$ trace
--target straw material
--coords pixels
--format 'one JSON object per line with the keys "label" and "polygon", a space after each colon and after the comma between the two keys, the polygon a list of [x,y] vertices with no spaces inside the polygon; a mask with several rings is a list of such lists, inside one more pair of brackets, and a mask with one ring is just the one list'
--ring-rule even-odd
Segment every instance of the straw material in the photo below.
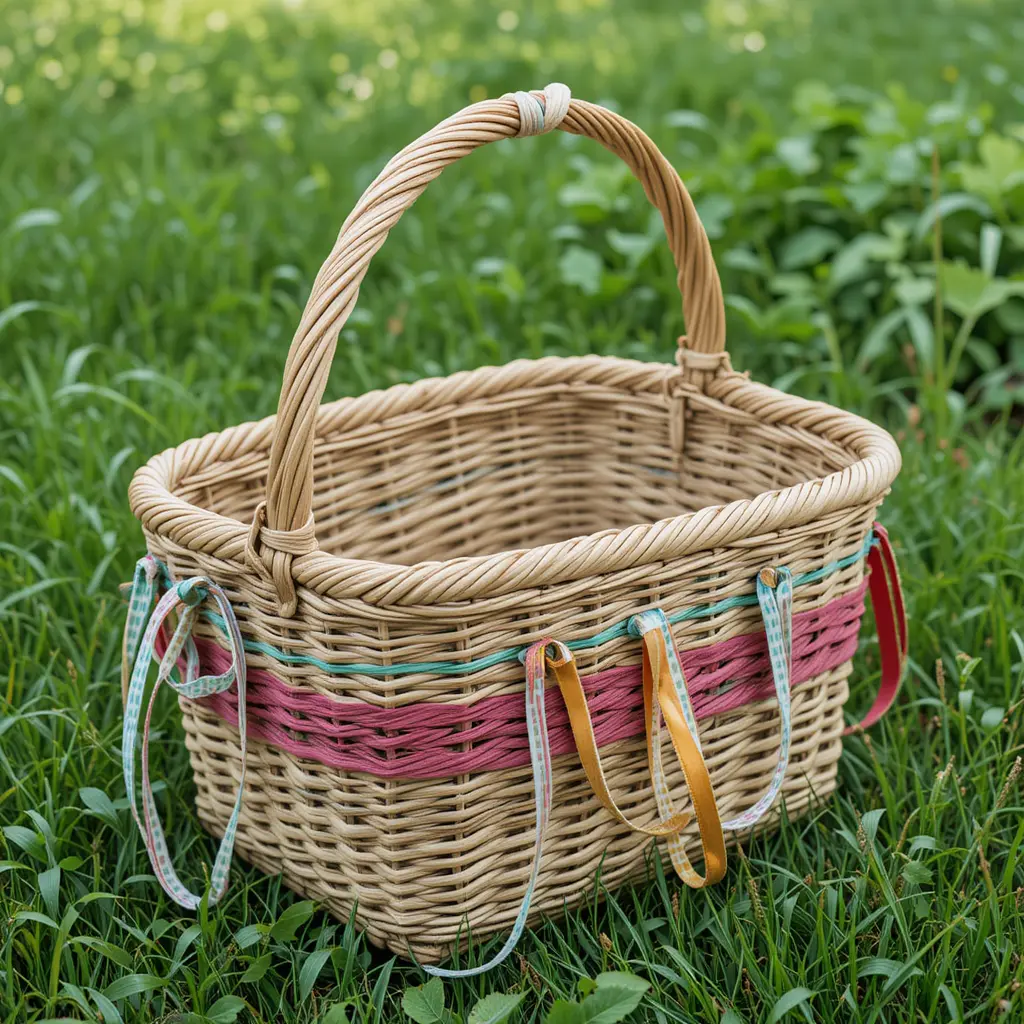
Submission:
{"label": "straw material", "polygon": [[[468,707],[498,696],[523,695],[523,668],[506,661],[456,676],[430,671],[390,675],[327,672],[310,663],[392,666],[412,662],[464,663],[547,636],[566,642],[594,635],[651,606],[672,613],[751,593],[755,576],[768,565],[808,573],[861,551],[878,506],[899,469],[899,453],[888,433],[847,412],[773,391],[733,372],[724,353],[723,297],[705,234],[677,173],[640,129],[605,109],[566,98],[560,129],[590,136],[627,162],[662,215],[679,275],[689,330],[676,368],[605,357],[519,361],[320,405],[339,330],[354,306],[368,263],[402,213],[444,167],[482,144],[519,134],[523,95],[475,104],[440,125],[394,157],[356,206],[319,274],[288,357],[277,416],[186,442],[151,459],[134,478],[129,495],[151,551],[177,579],[206,574],[226,590],[246,638],[296,658],[249,653],[249,668],[270,671],[284,686],[334,699],[343,722],[346,702],[390,709],[424,702]],[[250,737],[237,848],[241,855],[344,916],[358,903],[358,921],[373,941],[427,960],[512,925],[533,856],[534,785],[529,764],[444,778],[390,778],[339,769]],[[597,803],[574,751],[554,758],[554,804],[530,920],[581,903],[599,871],[611,887],[643,871],[646,837],[624,829]],[[779,719],[774,700],[763,700],[701,719],[700,737],[723,819],[746,809],[766,790],[778,757]],[[782,796],[791,817],[834,789],[850,663],[846,661],[794,686],[792,757]],[[203,823],[219,834],[230,816],[240,772],[239,732],[208,705],[180,700]],[[616,799],[630,818],[651,824],[658,819],[642,735],[601,746],[605,770]],[[672,627],[682,653],[763,630],[757,608],[745,606]],[[858,560],[794,591],[796,616],[860,591],[865,565]],[[576,655],[581,676],[641,663],[639,643],[625,635]],[[542,109],[529,123],[534,130],[553,129],[561,94],[531,94]],[[680,810],[690,807],[677,763],[666,745],[670,784]],[[224,646],[223,637],[206,621],[196,631],[203,640]]]}

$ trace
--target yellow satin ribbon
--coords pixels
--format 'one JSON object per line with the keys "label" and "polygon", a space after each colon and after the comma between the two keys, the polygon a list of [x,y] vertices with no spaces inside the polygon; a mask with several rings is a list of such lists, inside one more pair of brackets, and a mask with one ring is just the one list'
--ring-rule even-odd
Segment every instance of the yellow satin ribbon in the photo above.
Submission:
{"label": "yellow satin ribbon", "polygon": [[[693,816],[687,812],[676,813],[669,818],[651,825],[638,825],[627,817],[617,805],[609,789],[601,761],[584,690],[571,652],[558,643],[560,650],[557,659],[546,654],[546,663],[554,673],[567,709],[574,737],[584,770],[592,789],[604,807],[622,824],[634,831],[654,837],[674,835],[687,826]],[[645,677],[644,690],[645,714],[649,723],[651,717],[652,688]],[[653,760],[648,727],[648,760],[653,773]]]}
{"label": "yellow satin ribbon", "polygon": [[[673,683],[663,640],[659,633],[653,632],[643,636],[644,652],[643,686],[649,770],[655,785],[664,785],[664,775],[660,770],[660,749],[656,754],[655,743],[660,731],[660,716],[664,714],[666,725],[685,777],[700,830],[705,862],[705,875],[699,875],[685,857],[672,859],[683,882],[696,889],[721,880],[726,868],[725,846],[719,814],[708,772],[698,745],[686,724]],[[602,765],[584,690],[571,652],[563,644],[553,644],[558,656],[545,655],[547,666],[553,671],[569,715],[570,723],[583,768],[593,791],[605,808],[622,824],[632,830],[653,837],[674,837],[687,826],[694,816],[688,812],[676,813],[651,825],[637,825],[621,811],[610,792]]]}
{"label": "yellow satin ribbon", "polygon": [[[678,875],[690,887],[699,888],[714,884],[723,878],[727,867],[727,857],[721,820],[709,773],[697,739],[688,726],[672,678],[664,636],[660,631],[654,630],[643,634],[643,670],[646,689],[649,679],[657,679],[661,708],[673,746],[682,769],[698,824],[704,857],[704,875],[698,874],[684,852],[681,841],[670,842],[671,859]],[[660,770],[660,736],[656,735],[648,740],[649,755],[656,756],[659,763],[651,774],[656,787],[663,787],[659,806],[670,807],[671,803],[664,772]]]}

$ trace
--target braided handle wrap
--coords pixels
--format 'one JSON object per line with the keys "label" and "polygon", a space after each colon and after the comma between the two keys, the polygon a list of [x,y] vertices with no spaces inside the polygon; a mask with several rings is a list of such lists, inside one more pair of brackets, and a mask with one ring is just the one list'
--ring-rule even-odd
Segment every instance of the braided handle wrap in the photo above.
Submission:
{"label": "braided handle wrap", "polygon": [[271,451],[266,504],[266,528],[255,531],[256,552],[276,586],[283,616],[295,614],[296,598],[291,565],[296,553],[272,542],[277,533],[309,529],[312,506],[315,421],[333,359],[338,335],[356,304],[360,287],[371,260],[401,216],[446,167],[484,144],[517,136],[545,133],[555,128],[594,139],[625,162],[643,186],[648,199],[661,213],[685,305],[688,335],[680,342],[696,353],[716,354],[724,351],[725,333],[724,301],[710,246],[690,197],[675,170],[651,140],[631,122],[600,106],[570,98],[567,87],[555,83],[542,91],[517,93],[471,105],[433,128],[393,157],[364,193],[342,227],[335,246],[317,276],[287,358]]}

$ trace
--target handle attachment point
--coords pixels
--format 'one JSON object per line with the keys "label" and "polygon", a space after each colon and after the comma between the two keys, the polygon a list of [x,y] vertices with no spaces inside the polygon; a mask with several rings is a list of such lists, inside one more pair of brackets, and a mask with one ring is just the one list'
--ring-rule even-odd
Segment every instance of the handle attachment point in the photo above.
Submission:
{"label": "handle attachment point", "polygon": [[267,504],[265,500],[257,504],[245,546],[245,558],[248,565],[266,582],[275,586],[281,606],[281,614],[288,618],[295,613],[297,598],[294,580],[289,565],[287,571],[281,574],[274,573],[261,553],[260,546],[268,552],[280,552],[296,557],[311,553],[319,548],[315,533],[315,525],[312,510],[302,528],[294,530],[275,530],[267,527]]}
{"label": "handle attachment point", "polygon": [[546,86],[538,96],[536,92],[519,91],[505,94],[502,98],[512,98],[517,103],[520,119],[520,127],[516,137],[525,137],[547,133],[558,127],[568,112],[571,96],[569,88],[562,83],[555,82]]}

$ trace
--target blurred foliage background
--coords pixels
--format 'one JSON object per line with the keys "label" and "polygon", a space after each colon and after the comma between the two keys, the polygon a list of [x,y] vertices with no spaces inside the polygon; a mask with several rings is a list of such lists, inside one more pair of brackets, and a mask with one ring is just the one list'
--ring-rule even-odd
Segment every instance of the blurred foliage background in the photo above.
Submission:
{"label": "blurred foliage background", "polygon": [[[1014,2],[823,3],[812,0],[619,5],[583,0],[509,6],[478,2],[252,3],[8,0],[0,46],[3,127],[0,283],[6,303],[28,298],[60,306],[83,333],[154,368],[157,347],[204,361],[209,379],[230,368],[274,385],[304,291],[349,207],[390,154],[452,110],[487,95],[564,79],[581,96],[611,104],[645,127],[675,163],[698,201],[730,295],[731,344],[739,363],[788,386],[858,403],[879,387],[906,394],[907,377],[936,382],[958,416],[962,396],[996,410],[1020,401],[1024,365],[1024,227],[1024,88],[1013,71],[1024,37],[1024,15]],[[627,349],[663,356],[681,325],[659,228],[625,170],[587,141],[563,137],[498,147],[448,174],[402,224],[374,267],[348,338],[363,354],[340,359],[336,392],[528,352]],[[943,226],[939,272],[947,314],[934,316],[934,224]],[[226,346],[242,325],[272,345]]]}
{"label": "blurred foliage background", "polygon": [[[630,970],[652,981],[638,1014],[666,1020],[1020,1020],[1024,986],[1024,812],[1016,789],[1024,728],[1024,86],[1020,78],[1024,10],[1018,0],[551,0],[518,4],[485,0],[0,0],[0,1020],[358,1022],[402,1019],[401,986],[423,978],[255,871],[237,863],[230,896],[196,921],[168,906],[149,874],[120,780],[119,637],[123,615],[115,592],[144,546],[125,497],[132,471],[158,449],[274,411],[286,351],[314,276],[348,210],[392,153],[471,100],[557,81],[632,118],[660,145],[694,193],[724,278],[734,365],[773,385],[850,408],[892,427],[906,463],[883,514],[899,545],[912,624],[908,695],[881,727],[845,742],[838,796],[812,816],[751,842],[723,888],[681,894],[662,877],[533,931],[520,946],[523,956],[478,982],[448,986],[449,1006],[464,1017],[485,990],[526,992],[519,1018],[536,1020],[600,970]],[[669,361],[684,322],[660,225],[623,167],[593,143],[557,133],[489,147],[449,170],[405,216],[375,261],[340,343],[328,398],[521,356],[602,352]],[[152,753],[172,845],[196,882],[213,843],[199,832],[176,706],[167,698],[159,704]],[[865,628],[850,709],[866,707],[878,677],[875,644]]]}

